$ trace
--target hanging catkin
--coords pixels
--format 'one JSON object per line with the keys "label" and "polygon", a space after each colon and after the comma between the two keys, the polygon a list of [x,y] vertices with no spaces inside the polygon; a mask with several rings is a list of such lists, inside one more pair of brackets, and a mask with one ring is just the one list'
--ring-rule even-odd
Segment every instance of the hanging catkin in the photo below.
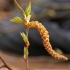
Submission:
{"label": "hanging catkin", "polygon": [[[51,45],[49,41],[49,34],[47,30],[42,24],[37,21],[33,21],[31,22],[27,22],[29,23],[24,22],[27,23],[24,25],[28,28],[36,28],[39,32],[41,36],[43,44],[47,52],[52,56],[57,59],[68,60],[68,58],[62,55],[57,53],[53,50]],[[25,18],[24,21],[26,21]]]}
{"label": "hanging catkin", "polygon": [[[20,10],[24,16],[25,17],[24,20],[24,24],[26,27],[27,28],[36,28],[39,32],[41,36],[43,44],[47,52],[55,58],[57,59],[68,60],[68,58],[55,52],[52,48],[52,47],[49,41],[49,34],[47,30],[42,24],[37,21],[35,21],[29,22],[29,18],[27,18],[31,16],[28,15],[27,17],[26,14],[24,11],[17,2],[18,1],[14,0],[14,2],[16,5]],[[27,12],[29,12],[30,7],[29,7]],[[30,6],[31,6],[31,5],[30,4]]]}

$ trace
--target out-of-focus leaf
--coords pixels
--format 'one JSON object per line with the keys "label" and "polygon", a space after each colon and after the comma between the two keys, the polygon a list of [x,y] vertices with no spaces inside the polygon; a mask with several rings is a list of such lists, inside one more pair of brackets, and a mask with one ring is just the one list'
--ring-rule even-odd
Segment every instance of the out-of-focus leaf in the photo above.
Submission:
{"label": "out-of-focus leaf", "polygon": [[12,22],[19,23],[23,23],[23,20],[19,17],[17,16],[12,19],[9,20]]}
{"label": "out-of-focus leaf", "polygon": [[56,48],[55,51],[60,54],[64,54],[63,53],[59,48]]}
{"label": "out-of-focus leaf", "polygon": [[30,1],[25,10],[26,17],[30,15],[31,11],[31,3]]}
{"label": "out-of-focus leaf", "polygon": [[20,33],[20,34],[22,38],[25,43],[29,40],[28,39],[24,32]]}

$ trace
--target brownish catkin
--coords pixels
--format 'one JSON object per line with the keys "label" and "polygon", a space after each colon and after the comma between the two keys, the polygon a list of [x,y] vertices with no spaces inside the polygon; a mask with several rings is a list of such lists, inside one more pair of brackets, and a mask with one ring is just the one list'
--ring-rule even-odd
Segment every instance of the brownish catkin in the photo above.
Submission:
{"label": "brownish catkin", "polygon": [[49,34],[47,30],[42,24],[37,21],[31,21],[33,22],[29,22],[24,25],[28,28],[36,28],[39,32],[42,38],[42,41],[45,48],[48,53],[52,56],[57,59],[68,60],[68,58],[62,55],[57,53],[53,50],[51,45],[49,41]]}

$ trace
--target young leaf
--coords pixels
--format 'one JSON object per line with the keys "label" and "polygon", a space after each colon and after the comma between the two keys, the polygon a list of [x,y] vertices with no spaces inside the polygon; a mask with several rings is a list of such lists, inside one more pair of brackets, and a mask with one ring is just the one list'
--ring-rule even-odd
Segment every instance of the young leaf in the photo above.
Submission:
{"label": "young leaf", "polygon": [[30,15],[31,11],[31,3],[30,1],[25,10],[26,17]]}
{"label": "young leaf", "polygon": [[23,55],[24,59],[25,60],[26,60],[27,54],[27,50],[25,46],[24,47],[24,57]]}
{"label": "young leaf", "polygon": [[19,17],[17,16],[12,19],[9,20],[12,22],[19,23],[23,23],[23,20]]}
{"label": "young leaf", "polygon": [[31,17],[31,15],[28,15],[26,18],[27,21],[28,19],[28,23]]}
{"label": "young leaf", "polygon": [[29,40],[28,39],[24,32],[20,33],[20,34],[22,38],[25,43]]}
{"label": "young leaf", "polygon": [[15,4],[22,13],[24,16],[25,18],[26,16],[26,15],[24,11],[20,5],[18,4],[16,0],[14,0],[14,2]]}

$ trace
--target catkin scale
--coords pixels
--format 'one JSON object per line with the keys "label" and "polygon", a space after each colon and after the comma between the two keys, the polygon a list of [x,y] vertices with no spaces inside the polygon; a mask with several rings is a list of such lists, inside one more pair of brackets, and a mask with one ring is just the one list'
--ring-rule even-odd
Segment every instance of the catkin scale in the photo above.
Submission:
{"label": "catkin scale", "polygon": [[[33,21],[31,22],[25,23],[27,22],[24,23],[27,28],[36,28],[39,32],[41,36],[43,44],[47,52],[53,57],[57,59],[68,60],[68,58],[62,55],[57,53],[53,50],[51,45],[49,41],[49,34],[47,30],[42,24],[37,21]],[[24,20],[25,22],[25,19]]]}

